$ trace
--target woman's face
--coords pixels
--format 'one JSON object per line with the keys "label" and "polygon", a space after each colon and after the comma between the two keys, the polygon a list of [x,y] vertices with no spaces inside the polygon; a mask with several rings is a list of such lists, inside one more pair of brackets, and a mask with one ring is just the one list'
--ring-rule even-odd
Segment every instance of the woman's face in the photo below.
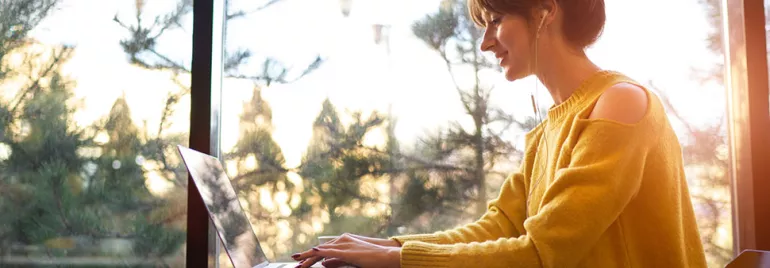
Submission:
{"label": "woman's face", "polygon": [[524,17],[519,15],[505,15],[490,12],[484,16],[486,24],[483,40],[481,46],[481,50],[487,52],[492,52],[497,59],[499,64],[502,68],[505,76],[507,80],[512,81],[523,78],[531,74],[530,64],[532,55],[531,44],[533,37],[529,25]]}

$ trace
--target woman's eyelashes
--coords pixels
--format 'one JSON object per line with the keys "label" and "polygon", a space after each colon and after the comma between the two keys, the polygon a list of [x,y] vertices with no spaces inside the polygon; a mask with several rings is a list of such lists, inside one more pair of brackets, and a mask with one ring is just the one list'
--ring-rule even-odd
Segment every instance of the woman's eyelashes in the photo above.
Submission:
{"label": "woman's eyelashes", "polygon": [[501,20],[502,22],[502,17],[492,17],[490,21],[490,24],[495,26],[500,24]]}

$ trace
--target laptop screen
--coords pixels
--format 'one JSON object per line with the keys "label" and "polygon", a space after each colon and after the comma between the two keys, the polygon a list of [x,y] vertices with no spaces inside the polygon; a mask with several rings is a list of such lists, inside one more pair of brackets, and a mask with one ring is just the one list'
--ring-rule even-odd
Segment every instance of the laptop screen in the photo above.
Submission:
{"label": "laptop screen", "polygon": [[235,191],[221,164],[217,158],[184,147],[178,146],[181,155],[193,180],[199,191],[233,265],[237,268],[245,267],[250,268],[267,264],[267,260],[253,231],[250,223],[239,201]]}

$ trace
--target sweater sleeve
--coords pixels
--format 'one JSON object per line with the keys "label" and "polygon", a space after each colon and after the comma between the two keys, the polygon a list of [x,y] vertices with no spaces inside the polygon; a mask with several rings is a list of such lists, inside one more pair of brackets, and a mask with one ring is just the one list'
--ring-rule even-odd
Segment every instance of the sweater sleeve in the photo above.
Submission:
{"label": "sweater sleeve", "polygon": [[567,167],[557,170],[551,184],[544,192],[538,213],[524,221],[524,232],[518,237],[503,237],[492,241],[443,245],[408,240],[402,245],[401,264],[402,268],[419,267],[573,267],[583,258],[609,226],[615,221],[639,189],[645,161],[653,135],[638,125],[627,125],[605,120],[581,120],[583,130],[575,143],[570,163]]}
{"label": "sweater sleeve", "polygon": [[523,232],[525,194],[524,176],[520,173],[514,173],[507,178],[504,183],[500,193],[497,198],[489,202],[487,211],[480,219],[470,224],[446,231],[442,231],[430,234],[421,234],[390,237],[402,245],[408,241],[417,241],[434,244],[447,244],[480,242],[497,239],[499,237],[519,237]]}

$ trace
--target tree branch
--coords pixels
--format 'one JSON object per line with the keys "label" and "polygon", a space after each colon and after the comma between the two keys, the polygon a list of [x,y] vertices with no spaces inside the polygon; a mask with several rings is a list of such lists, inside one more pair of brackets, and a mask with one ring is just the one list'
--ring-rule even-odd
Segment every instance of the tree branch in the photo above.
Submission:
{"label": "tree branch", "polygon": [[[25,99],[28,94],[40,87],[40,82],[41,78],[46,77],[58,66],[64,58],[68,57],[69,53],[71,50],[67,48],[64,48],[55,55],[52,60],[49,64],[37,78],[32,78],[30,73],[28,76],[31,80],[34,80],[32,84],[21,92],[19,94],[16,98],[16,103],[14,104],[9,112],[10,116],[5,120],[11,120],[16,110],[21,104]],[[55,49],[51,51],[55,51]]]}
{"label": "tree branch", "polygon": [[250,11],[239,11],[229,14],[226,15],[226,20],[229,20],[237,18],[246,16],[247,15],[261,11],[283,0],[271,0],[259,7]]}

